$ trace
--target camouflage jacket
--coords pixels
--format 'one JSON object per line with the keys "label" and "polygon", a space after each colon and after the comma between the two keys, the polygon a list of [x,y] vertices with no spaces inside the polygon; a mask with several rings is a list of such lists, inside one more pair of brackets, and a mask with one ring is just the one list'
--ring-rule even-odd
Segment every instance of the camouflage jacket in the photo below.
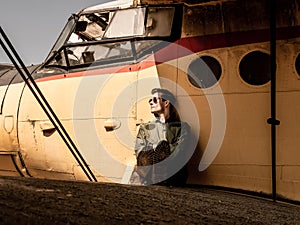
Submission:
{"label": "camouflage jacket", "polygon": [[165,140],[169,143],[172,156],[173,157],[183,150],[187,147],[190,133],[190,128],[188,124],[184,122],[169,122],[163,123],[156,119],[147,123],[141,124],[137,136],[135,146],[135,152],[137,156],[142,151],[146,149],[155,149],[160,141]]}

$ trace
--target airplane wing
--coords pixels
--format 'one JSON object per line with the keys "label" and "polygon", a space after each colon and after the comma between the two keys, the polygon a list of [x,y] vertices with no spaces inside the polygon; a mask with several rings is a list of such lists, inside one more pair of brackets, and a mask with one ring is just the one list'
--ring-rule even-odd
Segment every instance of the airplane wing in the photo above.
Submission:
{"label": "airplane wing", "polygon": [[11,64],[0,64],[0,86],[7,83],[7,82],[6,80],[3,84],[3,79],[2,75],[3,75],[9,71],[10,70],[14,68],[15,67]]}
{"label": "airplane wing", "polygon": [[12,64],[0,64],[0,72],[1,70],[5,70],[12,69],[14,66]]}

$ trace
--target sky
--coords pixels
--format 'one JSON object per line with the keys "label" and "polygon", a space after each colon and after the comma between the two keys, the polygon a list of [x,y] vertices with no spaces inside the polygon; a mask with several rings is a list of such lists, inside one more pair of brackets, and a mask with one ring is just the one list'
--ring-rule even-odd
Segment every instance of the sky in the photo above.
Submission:
{"label": "sky", "polygon": [[[38,64],[43,62],[50,51],[71,14],[79,11],[84,8],[113,0],[0,0],[0,25],[10,40],[25,64],[25,65]],[[0,47],[0,63],[11,63],[9,59],[6,55],[1,46]]]}

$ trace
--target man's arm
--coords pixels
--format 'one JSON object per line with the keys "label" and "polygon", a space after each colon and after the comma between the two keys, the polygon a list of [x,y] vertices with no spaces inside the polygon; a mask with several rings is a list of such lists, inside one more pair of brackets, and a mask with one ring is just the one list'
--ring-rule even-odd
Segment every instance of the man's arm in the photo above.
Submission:
{"label": "man's arm", "polygon": [[174,124],[170,124],[170,130],[167,132],[171,132],[168,134],[170,141],[169,139],[171,150],[171,158],[180,157],[185,157],[186,153],[190,150],[189,144],[190,136],[190,127],[187,122],[182,122],[180,123]]}
{"label": "man's arm", "polygon": [[149,133],[146,128],[146,124],[141,124],[139,128],[139,130],[136,138],[135,149],[134,148],[137,157],[141,151],[144,151],[149,150],[153,148],[152,143],[151,144],[148,140]]}

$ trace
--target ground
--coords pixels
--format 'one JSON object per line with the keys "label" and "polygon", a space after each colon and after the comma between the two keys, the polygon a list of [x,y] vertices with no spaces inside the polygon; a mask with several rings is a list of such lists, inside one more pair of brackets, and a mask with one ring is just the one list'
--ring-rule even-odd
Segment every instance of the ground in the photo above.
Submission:
{"label": "ground", "polygon": [[0,177],[0,224],[42,224],[46,225],[63,224],[178,224],[300,224],[300,206],[276,202],[269,200],[199,187],[186,187],[144,186],[133,186],[117,184],[61,181],[27,178]]}

